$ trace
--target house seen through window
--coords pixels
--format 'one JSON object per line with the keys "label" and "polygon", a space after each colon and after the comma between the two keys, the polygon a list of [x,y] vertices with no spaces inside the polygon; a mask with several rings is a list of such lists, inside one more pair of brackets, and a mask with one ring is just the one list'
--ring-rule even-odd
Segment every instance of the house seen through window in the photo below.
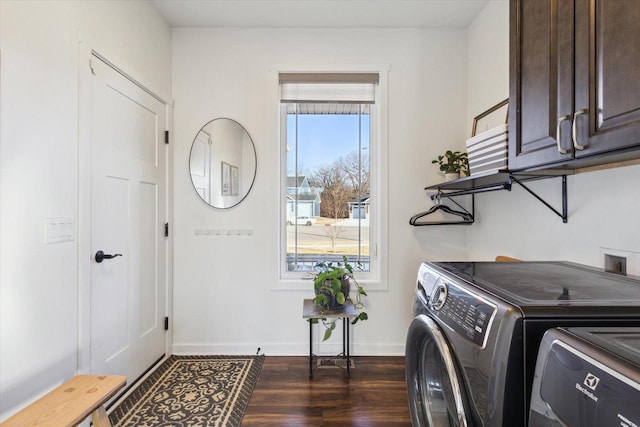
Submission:
{"label": "house seen through window", "polygon": [[346,74],[296,75],[281,75],[281,130],[283,149],[284,182],[282,220],[287,225],[282,250],[285,272],[311,272],[317,262],[340,262],[345,255],[352,265],[359,265],[361,271],[370,272],[375,266],[372,256],[375,252],[370,225],[375,216],[375,208],[371,201],[376,197],[372,193],[371,142],[377,75]]}

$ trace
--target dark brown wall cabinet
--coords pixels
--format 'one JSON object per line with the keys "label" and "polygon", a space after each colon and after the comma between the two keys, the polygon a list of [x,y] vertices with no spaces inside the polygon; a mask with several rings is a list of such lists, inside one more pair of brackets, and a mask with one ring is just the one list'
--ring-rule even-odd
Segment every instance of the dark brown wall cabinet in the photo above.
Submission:
{"label": "dark brown wall cabinet", "polygon": [[510,66],[509,169],[514,170],[552,166],[580,167],[640,157],[640,0],[510,0]]}

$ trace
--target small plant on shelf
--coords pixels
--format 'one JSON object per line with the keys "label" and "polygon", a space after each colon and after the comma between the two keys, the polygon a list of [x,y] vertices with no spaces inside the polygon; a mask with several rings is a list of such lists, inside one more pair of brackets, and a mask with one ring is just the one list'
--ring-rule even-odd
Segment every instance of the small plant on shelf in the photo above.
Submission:
{"label": "small plant on shelf", "polygon": [[464,173],[465,175],[469,175],[469,171],[468,154],[465,152],[447,150],[444,155],[439,155],[436,159],[432,160],[432,164],[440,164],[440,170],[446,174]]}
{"label": "small plant on shelf", "polygon": [[[314,305],[319,308],[321,312],[326,312],[333,309],[339,309],[349,300],[352,302],[355,308],[359,313],[351,322],[351,325],[368,319],[368,314],[363,311],[364,306],[361,300],[362,296],[367,296],[366,292],[353,276],[354,268],[348,261],[346,256],[343,256],[343,261],[334,264],[333,262],[320,262],[316,264],[316,274],[314,280],[314,287],[315,297],[313,300]],[[323,341],[328,340],[336,326],[336,318],[330,321],[325,318],[318,319],[310,319],[310,323],[316,323],[321,320],[326,329],[324,334]],[[355,286],[355,301],[351,300],[350,293],[352,282]],[[356,268],[360,268],[359,262]]]}

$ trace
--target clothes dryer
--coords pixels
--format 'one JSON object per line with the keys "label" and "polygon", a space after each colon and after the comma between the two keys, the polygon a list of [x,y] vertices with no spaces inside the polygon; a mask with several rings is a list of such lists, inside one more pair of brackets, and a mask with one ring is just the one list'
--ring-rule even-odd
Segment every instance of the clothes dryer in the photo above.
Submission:
{"label": "clothes dryer", "polygon": [[406,341],[406,378],[413,426],[452,426],[517,427],[527,425],[532,383],[539,346],[545,331],[557,327],[611,326],[640,326],[640,280],[602,272],[590,267],[564,262],[434,262],[422,264],[419,268],[414,303],[414,319],[409,328]]}
{"label": "clothes dryer", "polygon": [[583,328],[551,329],[545,333],[540,347],[533,384],[529,422],[529,427],[563,427],[640,426],[640,328]]}

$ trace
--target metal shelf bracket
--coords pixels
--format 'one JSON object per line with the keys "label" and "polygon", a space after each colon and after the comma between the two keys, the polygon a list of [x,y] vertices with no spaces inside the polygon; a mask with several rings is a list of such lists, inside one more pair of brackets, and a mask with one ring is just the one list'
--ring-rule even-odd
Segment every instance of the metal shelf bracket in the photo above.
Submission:
{"label": "metal shelf bracket", "polygon": [[510,177],[511,180],[519,185],[548,208],[562,219],[564,224],[568,222],[568,214],[567,191],[567,182],[566,175],[561,175],[562,181],[562,213],[561,213],[553,207],[518,179],[512,175]]}
{"label": "metal shelf bracket", "polygon": [[[486,175],[478,177],[472,176],[458,180],[425,188],[426,191],[435,190],[436,194],[430,196],[432,200],[437,201],[447,198],[470,215],[470,221],[462,222],[427,223],[416,221],[425,214],[417,214],[410,220],[410,224],[415,226],[428,225],[443,225],[464,223],[469,224],[473,223],[475,211],[473,198],[475,194],[504,190],[511,191],[513,183],[517,184],[539,201],[550,210],[561,218],[564,224],[568,222],[567,181],[566,171],[553,173],[549,171],[541,173],[523,173],[517,174],[506,171],[500,171],[499,173]],[[559,211],[528,187],[523,182],[561,177],[562,195],[562,212]],[[471,212],[467,211],[457,202],[452,197],[472,195]]]}

